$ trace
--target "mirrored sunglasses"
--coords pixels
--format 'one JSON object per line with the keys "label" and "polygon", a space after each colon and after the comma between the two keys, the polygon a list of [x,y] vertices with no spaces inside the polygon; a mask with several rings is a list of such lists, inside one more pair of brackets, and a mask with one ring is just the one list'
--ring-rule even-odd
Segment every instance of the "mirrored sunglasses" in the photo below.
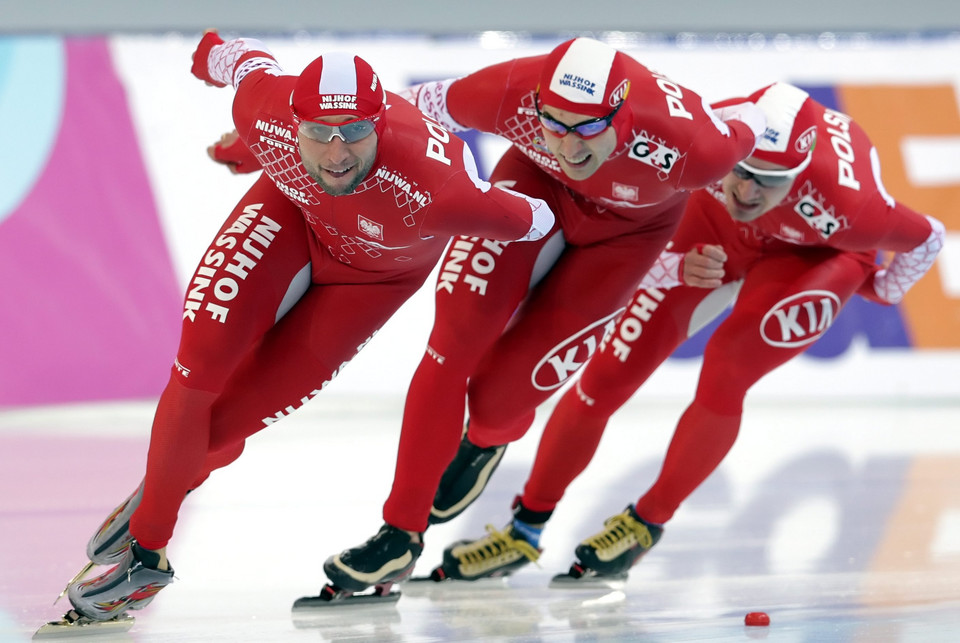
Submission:
{"label": "mirrored sunglasses", "polygon": [[540,110],[539,105],[539,96],[538,93],[535,97],[535,107],[540,122],[547,131],[556,136],[562,137],[570,133],[574,133],[581,138],[588,139],[598,136],[609,127],[613,119],[623,104],[622,100],[607,116],[586,120],[571,126],[561,122]]}
{"label": "mirrored sunglasses", "polygon": [[775,188],[790,184],[800,173],[807,166],[806,162],[799,167],[787,170],[761,170],[753,167],[743,162],[739,162],[733,167],[732,172],[736,177],[742,180],[751,180],[761,187],[766,188]]}
{"label": "mirrored sunglasses", "polygon": [[301,121],[298,126],[298,131],[309,139],[323,143],[329,143],[336,136],[346,143],[355,143],[367,137],[375,131],[375,121],[368,119],[358,119],[335,125],[312,121]]}

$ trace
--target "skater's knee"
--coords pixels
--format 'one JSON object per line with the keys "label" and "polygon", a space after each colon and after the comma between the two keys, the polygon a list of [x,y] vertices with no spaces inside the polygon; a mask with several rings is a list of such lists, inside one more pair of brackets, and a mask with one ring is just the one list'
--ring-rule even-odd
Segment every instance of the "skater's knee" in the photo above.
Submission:
{"label": "skater's knee", "polygon": [[495,413],[487,413],[480,410],[476,415],[471,405],[469,421],[468,439],[472,444],[484,448],[508,444],[517,440],[524,436],[534,420],[534,412],[523,413],[518,415]]}

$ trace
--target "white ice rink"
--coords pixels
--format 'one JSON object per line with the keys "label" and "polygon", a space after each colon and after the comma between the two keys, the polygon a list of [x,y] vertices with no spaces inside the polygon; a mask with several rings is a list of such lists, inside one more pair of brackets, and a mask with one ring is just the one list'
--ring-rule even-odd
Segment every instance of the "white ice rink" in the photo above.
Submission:
{"label": "white ice rink", "polygon": [[[358,400],[332,393],[250,440],[245,455],[188,497],[169,553],[178,578],[138,617],[130,633],[109,639],[148,642],[187,641],[752,641],[960,641],[960,403],[945,401],[749,402],[740,438],[727,460],[671,521],[662,541],[635,569],[619,591],[547,589],[551,575],[567,570],[575,544],[636,498],[652,480],[683,403],[637,397],[611,422],[596,459],[569,491],[545,533],[540,567],[526,568],[504,583],[403,585],[403,597],[394,605],[328,610],[311,619],[293,619],[290,607],[295,598],[317,592],[324,582],[323,559],[374,534],[381,523],[380,508],[391,483],[401,405],[400,399]],[[85,542],[104,515],[138,483],[143,470],[152,403],[10,410],[0,413],[0,540],[0,641],[27,641],[38,626],[61,615],[68,607],[52,600],[83,563]],[[505,524],[511,499],[525,479],[546,414],[542,413],[529,435],[511,447],[482,499],[457,521],[430,529],[417,574],[428,574],[451,540],[482,534],[485,523]],[[745,627],[745,613],[767,611],[770,627]]]}

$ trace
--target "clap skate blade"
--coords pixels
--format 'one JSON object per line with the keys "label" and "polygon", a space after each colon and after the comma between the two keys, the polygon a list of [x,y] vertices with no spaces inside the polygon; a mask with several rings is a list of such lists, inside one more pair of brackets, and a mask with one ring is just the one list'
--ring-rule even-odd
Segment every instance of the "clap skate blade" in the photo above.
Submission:
{"label": "clap skate blade", "polygon": [[391,591],[393,581],[375,585],[372,592],[366,593],[356,593],[339,588],[331,584],[325,585],[317,596],[302,597],[296,600],[293,605],[293,611],[297,611],[328,608],[333,607],[391,604],[397,602],[401,595],[401,591]]}
{"label": "clap skate blade", "polygon": [[412,576],[407,579],[406,583],[413,583],[421,586],[430,584],[443,583],[448,587],[453,586],[461,586],[477,589],[506,586],[508,578],[511,574],[503,574],[472,579],[459,579],[450,576],[442,566],[437,566],[429,575],[423,576]]}
{"label": "clap skate blade", "polygon": [[621,589],[625,584],[629,574],[625,572],[617,574],[599,574],[595,571],[575,563],[567,573],[555,575],[551,580],[549,587],[555,589],[587,589],[591,588],[612,589]]}
{"label": "clap skate blade", "polygon": [[437,566],[428,576],[411,576],[407,581],[411,583],[419,583],[432,582],[437,583],[449,580],[448,576],[441,566]]}
{"label": "clap skate blade", "polygon": [[126,633],[134,626],[135,619],[129,615],[123,614],[107,621],[95,621],[84,616],[71,609],[61,620],[48,622],[42,626],[34,633],[32,640],[90,636],[103,636]]}

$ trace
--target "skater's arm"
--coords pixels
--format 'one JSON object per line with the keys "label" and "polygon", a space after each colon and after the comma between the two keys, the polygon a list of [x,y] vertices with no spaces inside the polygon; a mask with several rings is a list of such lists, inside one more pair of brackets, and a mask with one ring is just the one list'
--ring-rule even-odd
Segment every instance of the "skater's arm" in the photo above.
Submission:
{"label": "skater's arm", "polygon": [[665,249],[641,281],[640,288],[648,288],[667,289],[683,285],[705,288],[716,288],[723,284],[722,279],[725,273],[723,266],[728,258],[721,245],[698,244],[686,253],[672,252]]}
{"label": "skater's arm", "polygon": [[278,76],[284,73],[267,47],[260,40],[245,38],[223,41],[215,30],[207,30],[193,55],[193,63],[191,69],[193,75],[211,85],[222,87],[230,85],[236,88],[252,72],[263,70],[269,74]]}
{"label": "skater's arm", "polygon": [[227,167],[232,174],[243,174],[255,172],[262,169],[260,162],[239,136],[237,129],[223,134],[219,140],[207,148],[208,156],[214,161]]}

